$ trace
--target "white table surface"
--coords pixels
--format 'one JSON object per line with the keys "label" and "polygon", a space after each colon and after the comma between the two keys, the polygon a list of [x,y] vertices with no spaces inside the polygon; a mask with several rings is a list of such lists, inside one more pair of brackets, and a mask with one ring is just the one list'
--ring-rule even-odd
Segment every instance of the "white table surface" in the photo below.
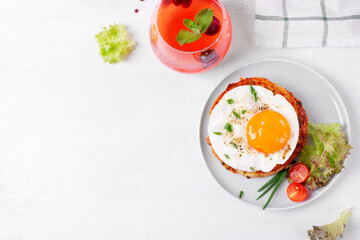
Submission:
{"label": "white table surface", "polygon": [[[322,225],[336,219],[343,209],[350,207],[354,210],[343,239],[357,239],[360,235],[359,151],[360,87],[360,48],[292,49],[267,49],[253,47],[254,4],[252,0],[225,0],[233,23],[233,41],[227,56],[216,68],[201,74],[186,75],[169,70],[155,58],[148,41],[148,23],[156,1],[74,0],[51,1],[35,0],[0,0],[0,240],[45,240],[176,239],[307,239],[306,232],[314,224]],[[244,64],[263,58],[281,58],[293,60],[309,66],[323,74],[338,90],[345,102],[351,117],[354,149],[342,175],[329,191],[316,201],[304,207],[286,211],[262,211],[248,207],[222,189],[211,176],[201,156],[198,133],[201,113],[208,96],[221,80]],[[124,23],[136,44],[136,48],[127,60],[115,66],[102,62],[94,36],[104,26],[115,22]],[[136,7],[140,13],[133,13]]]}

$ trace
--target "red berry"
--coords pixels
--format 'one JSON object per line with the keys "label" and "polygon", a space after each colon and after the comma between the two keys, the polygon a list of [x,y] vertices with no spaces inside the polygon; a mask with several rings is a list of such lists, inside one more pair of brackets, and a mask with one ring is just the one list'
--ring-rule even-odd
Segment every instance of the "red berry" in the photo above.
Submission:
{"label": "red berry", "polygon": [[192,0],[183,0],[182,4],[180,5],[185,8],[191,7],[190,6],[192,2]]}
{"label": "red berry", "polygon": [[137,13],[139,12],[139,9],[135,9],[134,12]]}
{"label": "red berry", "polygon": [[220,29],[220,21],[217,17],[213,16],[213,20],[210,26],[206,31],[205,34],[210,36],[214,35],[218,33]]}
{"label": "red berry", "polygon": [[199,58],[199,60],[202,64],[204,68],[210,67],[212,65],[219,59],[219,57],[214,49],[211,48],[205,51],[200,53]]}
{"label": "red berry", "polygon": [[181,5],[182,7],[187,8],[191,5],[192,1],[193,0],[173,0],[174,5],[177,6]]}
{"label": "red berry", "polygon": [[166,7],[174,1],[175,0],[163,0],[161,3],[162,6],[165,7]]}

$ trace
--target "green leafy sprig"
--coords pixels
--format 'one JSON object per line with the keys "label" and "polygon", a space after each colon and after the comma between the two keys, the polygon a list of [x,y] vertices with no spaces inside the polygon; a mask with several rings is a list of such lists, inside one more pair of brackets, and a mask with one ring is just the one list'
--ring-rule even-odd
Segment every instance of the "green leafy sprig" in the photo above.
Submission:
{"label": "green leafy sprig", "polygon": [[176,38],[176,40],[180,45],[181,46],[185,43],[187,44],[196,41],[201,38],[201,34],[205,32],[210,26],[213,20],[213,15],[214,15],[212,10],[208,8],[206,8],[201,10],[197,13],[195,17],[195,21],[194,21],[190,19],[184,19],[183,21],[184,25],[191,31],[185,30],[180,30]]}

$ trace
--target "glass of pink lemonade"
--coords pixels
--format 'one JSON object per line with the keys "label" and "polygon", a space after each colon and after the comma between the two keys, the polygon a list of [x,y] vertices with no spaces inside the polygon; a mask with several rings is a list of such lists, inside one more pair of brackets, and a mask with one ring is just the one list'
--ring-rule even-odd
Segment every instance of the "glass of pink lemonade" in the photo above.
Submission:
{"label": "glass of pink lemonade", "polygon": [[[150,35],[151,45],[155,54],[161,62],[170,68],[180,72],[184,72],[193,73],[206,71],[217,65],[225,56],[231,43],[232,33],[232,27],[229,15],[223,4],[218,0],[163,0],[157,5],[151,20],[150,27]],[[187,43],[179,44],[178,35],[180,31],[187,32],[198,40]],[[205,19],[207,15],[203,18],[198,15],[205,12],[212,15],[211,25],[203,32],[201,19]],[[185,21],[189,21],[192,20],[194,28],[185,25]]]}

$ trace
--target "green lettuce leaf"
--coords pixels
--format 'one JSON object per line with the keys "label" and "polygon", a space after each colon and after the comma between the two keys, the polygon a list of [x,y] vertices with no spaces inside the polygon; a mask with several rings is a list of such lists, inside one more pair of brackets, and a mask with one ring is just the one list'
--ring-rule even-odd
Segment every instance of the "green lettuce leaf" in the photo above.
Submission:
{"label": "green lettuce leaf", "polygon": [[113,25],[109,25],[109,28],[103,27],[103,30],[95,36],[96,39],[99,45],[100,53],[105,62],[109,62],[110,64],[117,63],[121,62],[134,48],[135,42],[134,42],[128,38],[128,34],[123,24],[118,25],[117,23]]}
{"label": "green lettuce leaf", "polygon": [[320,239],[325,240],[335,240],[339,237],[343,238],[343,233],[346,226],[347,220],[351,217],[352,213],[349,209],[345,209],[341,214],[339,218],[335,221],[329,224],[322,226],[313,226],[313,230],[308,230],[308,235],[310,238],[312,240]]}
{"label": "green lettuce leaf", "polygon": [[344,132],[341,131],[341,125],[337,123],[327,124],[324,123],[320,124],[315,124],[309,121],[308,134],[311,136],[313,145],[309,143],[303,148],[299,161],[307,166],[310,172],[309,177],[305,182],[305,186],[310,190],[317,190],[319,187],[326,186],[332,177],[343,169],[345,159],[352,147],[344,140]]}

